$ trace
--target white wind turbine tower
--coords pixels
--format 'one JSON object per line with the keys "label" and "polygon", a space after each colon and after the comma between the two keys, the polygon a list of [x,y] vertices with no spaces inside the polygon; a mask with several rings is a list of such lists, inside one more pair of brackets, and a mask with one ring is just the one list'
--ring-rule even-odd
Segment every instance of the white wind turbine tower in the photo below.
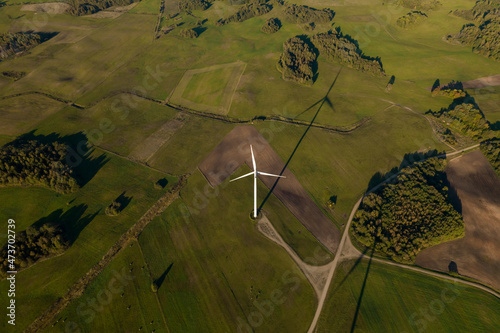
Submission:
{"label": "white wind turbine tower", "polygon": [[260,175],[269,176],[280,178],[287,178],[284,176],[276,175],[263,172],[259,171],[257,171],[255,159],[253,151],[252,145],[250,145],[252,158],[253,167],[253,171],[249,173],[232,180],[229,182],[235,181],[248,176],[253,175],[254,175],[254,209],[253,214],[254,218],[257,218],[257,177],[260,173]]}

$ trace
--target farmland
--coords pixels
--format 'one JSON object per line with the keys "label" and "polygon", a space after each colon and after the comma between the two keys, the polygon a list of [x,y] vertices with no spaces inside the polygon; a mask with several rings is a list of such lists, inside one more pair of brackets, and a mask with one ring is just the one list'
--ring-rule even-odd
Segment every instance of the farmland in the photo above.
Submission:
{"label": "farmland", "polygon": [[[62,11],[51,12],[43,0],[30,1],[31,7],[17,0],[0,1],[0,33],[5,44],[11,33],[32,31],[52,36],[40,44],[14,53],[0,50],[0,146],[11,143],[21,136],[44,143],[62,142],[68,146],[66,164],[78,181],[79,188],[67,194],[36,186],[14,186],[15,180],[0,188],[1,215],[0,246],[5,245],[7,219],[15,219],[17,233],[52,222],[64,226],[72,243],[64,252],[38,261],[17,274],[17,316],[15,330],[2,319],[0,332],[35,331],[35,326],[44,332],[89,331],[220,332],[234,331],[277,332],[307,332],[319,303],[314,289],[285,250],[262,235],[249,217],[254,193],[250,178],[229,184],[229,180],[252,171],[248,150],[249,136],[266,140],[266,150],[256,151],[257,164],[267,168],[264,172],[285,172],[294,186],[273,186],[274,180],[259,179],[257,189],[258,205],[286,243],[308,265],[339,265],[325,291],[327,295],[316,331],[349,331],[356,316],[356,331],[415,331],[413,313],[439,299],[443,290],[459,290],[459,294],[436,319],[424,322],[428,331],[491,330],[499,325],[499,300],[484,290],[449,282],[444,264],[429,264],[436,256],[422,266],[445,272],[440,279],[398,267],[344,257],[339,246],[356,203],[367,191],[395,173],[416,154],[455,151],[437,133],[430,113],[468,103],[475,106],[489,124],[489,135],[498,137],[500,85],[465,89],[466,101],[431,94],[431,86],[474,80],[500,74],[500,62],[472,51],[472,46],[447,43],[445,35],[458,33],[469,20],[452,12],[472,9],[475,0],[445,1],[435,9],[424,9],[427,18],[404,28],[397,25],[398,19],[413,10],[384,1],[331,1],[313,0],[267,1],[259,7],[228,0],[194,3],[192,12],[180,10],[179,1],[144,0],[125,8],[111,8],[92,15],[73,16]],[[283,79],[277,65],[286,41],[295,36],[310,48],[312,75],[307,86]],[[313,42],[331,29],[338,29],[354,53],[344,59],[328,54],[327,42],[318,51]],[[159,211],[146,216],[151,222],[110,258],[105,256],[177,183],[179,192]],[[351,59],[376,61],[386,75],[377,75],[357,70]],[[472,274],[466,261],[458,263],[458,272],[492,286],[491,274]],[[238,159],[223,182],[211,181],[210,171],[225,169],[232,159]],[[82,276],[88,279],[68,304],[55,309],[50,307],[65,299]],[[472,191],[458,189],[462,200],[483,200],[483,188]],[[484,220],[498,221],[498,202],[490,200]],[[271,34],[260,31],[268,19],[279,20],[279,29]],[[466,163],[484,177],[488,164]],[[467,241],[470,215],[463,202],[466,237],[460,241]],[[219,145],[225,146],[229,159],[218,159]],[[479,232],[473,238],[476,246],[489,238]],[[120,201],[122,205],[114,217],[107,208]],[[198,38],[187,38],[181,31],[195,30]],[[479,136],[464,141],[472,146],[482,142]],[[485,260],[495,265],[494,249]],[[450,244],[443,243],[425,250],[431,252]],[[0,280],[0,290],[7,290],[8,281]]]}

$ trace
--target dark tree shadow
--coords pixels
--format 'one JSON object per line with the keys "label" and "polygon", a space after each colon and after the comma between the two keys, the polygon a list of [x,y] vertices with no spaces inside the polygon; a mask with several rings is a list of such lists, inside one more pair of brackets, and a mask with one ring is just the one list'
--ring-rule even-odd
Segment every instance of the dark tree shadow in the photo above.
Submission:
{"label": "dark tree shadow", "polygon": [[445,151],[439,151],[435,149],[424,152],[420,152],[406,153],[403,158],[402,162],[400,163],[399,167],[394,167],[388,172],[384,174],[380,172],[376,172],[371,178],[368,184],[367,188],[367,192],[391,177],[395,175],[404,168],[411,166],[416,163],[420,162],[427,159],[431,157],[435,157],[445,159]]}
{"label": "dark tree shadow", "polygon": [[207,30],[207,27],[199,26],[198,27],[194,27],[193,29],[198,35],[199,36],[205,31]]}
{"label": "dark tree shadow", "polygon": [[173,265],[173,263],[171,263],[159,278],[154,281],[154,282],[159,290],[164,281],[166,277],[170,271]]}
{"label": "dark tree shadow", "polygon": [[494,131],[500,131],[500,121],[496,121],[495,123],[490,123],[490,129]]}
{"label": "dark tree shadow", "polygon": [[[341,72],[342,68],[341,67],[324,97],[319,101],[313,104],[313,106],[320,103],[318,109],[309,124],[305,131],[300,138],[287,161],[282,169],[279,174],[280,176],[285,171],[303,140],[313,124],[324,104],[327,103],[332,104],[328,96],[335,84]],[[281,178],[276,178],[276,180],[264,199],[258,208],[258,211],[260,211],[271,195],[276,187]],[[306,108],[311,110],[312,107]]]}
{"label": "dark tree shadow", "polygon": [[80,205],[72,207],[63,213],[63,209],[58,209],[54,211],[47,216],[39,219],[31,226],[39,228],[43,225],[48,224],[59,226],[64,230],[67,238],[71,244],[76,240],[83,229],[98,215],[99,211],[93,214],[88,214],[84,216],[85,211],[87,210],[88,206],[84,204],[80,204]]}
{"label": "dark tree shadow", "polygon": [[74,172],[74,176],[81,187],[85,186],[109,160],[104,153],[97,157],[92,157],[95,149],[91,148],[92,146],[83,132],[79,132],[74,134],[61,136],[60,134],[56,133],[45,135],[36,134],[36,129],[17,137],[17,138],[6,145],[15,145],[25,141],[34,140],[47,144],[58,142],[66,144],[68,148],[65,162]]}
{"label": "dark tree shadow", "polygon": [[440,87],[440,80],[438,79],[436,79],[432,86],[431,91],[433,91],[439,87]]}
{"label": "dark tree shadow", "polygon": [[165,178],[161,178],[163,179],[160,179],[155,183],[162,188],[165,188],[168,184],[168,180]]}
{"label": "dark tree shadow", "polygon": [[388,83],[388,85],[393,85],[395,83],[395,79],[396,79],[394,75],[392,75]]}
{"label": "dark tree shadow", "polygon": [[119,197],[114,200],[120,204],[120,211],[123,211],[128,205],[131,201],[133,197],[129,197],[125,196],[126,191],[122,192]]}
{"label": "dark tree shadow", "polygon": [[454,273],[459,274],[458,269],[458,265],[453,261],[451,261],[448,266],[449,271],[450,273]]}
{"label": "dark tree shadow", "polygon": [[461,214],[462,214],[462,204],[458,194],[455,188],[451,185],[446,177],[445,178],[445,184],[448,188],[448,197],[451,203],[455,210]]}
{"label": "dark tree shadow", "polygon": [[42,43],[54,37],[60,33],[58,32],[37,32],[37,33],[40,37],[41,38],[40,42]]}

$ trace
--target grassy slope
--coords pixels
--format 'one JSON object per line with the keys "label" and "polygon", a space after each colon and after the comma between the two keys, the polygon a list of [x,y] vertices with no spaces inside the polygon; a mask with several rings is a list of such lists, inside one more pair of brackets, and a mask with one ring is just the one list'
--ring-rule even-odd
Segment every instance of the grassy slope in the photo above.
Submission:
{"label": "grassy slope", "polygon": [[[356,331],[381,332],[395,331],[400,332],[404,331],[411,332],[421,330],[436,332],[479,331],[491,331],[500,325],[500,318],[498,314],[500,307],[498,299],[482,291],[400,268],[372,262],[361,302],[359,314],[356,321]],[[366,260],[356,266],[345,281],[346,276],[355,263],[351,261],[341,265],[334,279],[322,314],[318,323],[318,332],[347,331],[351,329],[368,265]],[[426,320],[424,312],[428,312]]]}

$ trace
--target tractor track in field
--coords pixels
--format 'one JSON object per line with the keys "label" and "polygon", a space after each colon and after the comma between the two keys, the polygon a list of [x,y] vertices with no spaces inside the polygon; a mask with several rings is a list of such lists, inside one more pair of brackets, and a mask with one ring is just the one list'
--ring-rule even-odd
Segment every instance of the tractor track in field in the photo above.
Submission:
{"label": "tractor track in field", "polygon": [[162,196],[158,201],[154,203],[138,221],[128,229],[106,253],[99,262],[95,265],[77,281],[71,286],[65,294],[49,307],[24,330],[25,333],[37,332],[45,328],[73,301],[82,296],[84,292],[89,285],[116,257],[128,244],[137,239],[145,228],[154,218],[158,216],[177,198],[180,191],[187,183],[188,175],[182,175],[177,183]]}
{"label": "tractor track in field", "polygon": [[[20,97],[28,95],[41,95],[72,107],[82,110],[91,108],[103,101],[121,95],[127,95],[140,98],[161,105],[169,107],[179,112],[184,112],[199,117],[206,118],[232,124],[251,124],[262,121],[274,121],[293,125],[316,128],[339,134],[348,134],[363,126],[371,120],[371,117],[365,117],[358,121],[352,124],[344,126],[335,126],[309,122],[275,115],[260,115],[245,119],[216,114],[195,110],[169,103],[165,101],[152,98],[136,93],[128,91],[117,91],[110,94],[84,106],[76,103],[53,95],[49,93],[37,91],[29,91],[0,97],[0,101],[3,100]],[[131,108],[125,104],[125,107]],[[123,99],[125,103],[128,101]]]}

